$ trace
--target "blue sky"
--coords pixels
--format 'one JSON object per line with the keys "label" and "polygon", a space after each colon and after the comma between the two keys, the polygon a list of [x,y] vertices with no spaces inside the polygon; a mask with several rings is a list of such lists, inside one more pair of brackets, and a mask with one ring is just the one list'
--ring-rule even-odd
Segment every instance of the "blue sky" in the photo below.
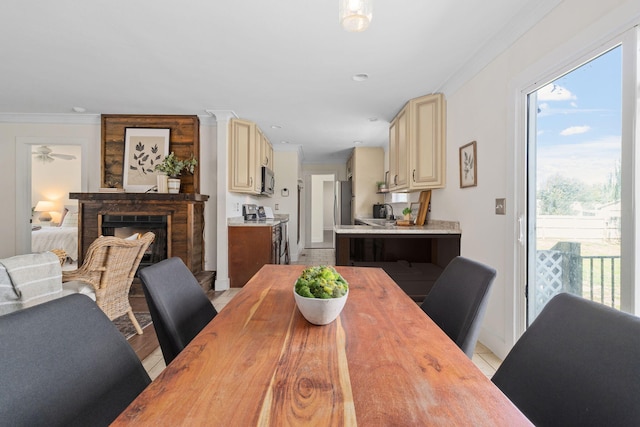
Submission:
{"label": "blue sky", "polygon": [[621,47],[617,47],[538,90],[537,154],[538,190],[550,175],[558,173],[568,177],[579,179],[588,184],[607,182],[609,176],[614,170],[616,163],[620,161],[621,149]]}

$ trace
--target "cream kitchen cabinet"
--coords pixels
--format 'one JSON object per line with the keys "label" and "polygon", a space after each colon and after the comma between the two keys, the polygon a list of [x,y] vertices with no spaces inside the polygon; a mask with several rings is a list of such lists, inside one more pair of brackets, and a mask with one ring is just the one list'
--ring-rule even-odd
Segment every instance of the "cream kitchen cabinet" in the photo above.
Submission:
{"label": "cream kitchen cabinet", "polygon": [[273,171],[273,149],[271,144],[256,124],[250,121],[241,119],[230,119],[229,156],[229,191],[258,195],[261,194],[262,181],[262,166],[266,166]]}
{"label": "cream kitchen cabinet", "polygon": [[229,191],[256,194],[260,193],[261,181],[261,172],[258,167],[259,163],[259,146],[256,142],[257,127],[255,123],[246,120],[238,119],[230,119],[229,157]]}
{"label": "cream kitchen cabinet", "polygon": [[389,145],[389,167],[390,171],[389,186],[391,191],[408,191],[438,188],[443,188],[445,184],[446,110],[445,100],[442,94],[433,94],[413,99],[409,101],[392,121],[390,126]]}
{"label": "cream kitchen cabinet", "polygon": [[256,127],[258,134],[259,143],[260,147],[260,156],[259,160],[261,166],[265,166],[274,171],[274,162],[273,147],[268,139],[260,129]]}
{"label": "cream kitchen cabinet", "polygon": [[390,126],[389,147],[389,167],[390,171],[388,184],[390,191],[398,191],[408,188],[409,149],[408,135],[409,134],[407,117],[408,105],[406,105],[393,120]]}

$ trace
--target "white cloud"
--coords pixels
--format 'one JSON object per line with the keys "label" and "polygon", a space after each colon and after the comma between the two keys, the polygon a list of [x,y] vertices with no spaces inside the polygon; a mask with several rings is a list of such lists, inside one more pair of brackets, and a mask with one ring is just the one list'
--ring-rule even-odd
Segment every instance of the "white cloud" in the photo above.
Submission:
{"label": "white cloud", "polygon": [[576,96],[567,89],[561,86],[551,83],[537,90],[537,95],[538,101],[558,101],[575,100]]}
{"label": "white cloud", "polygon": [[570,105],[575,108],[579,107],[578,106],[576,102],[571,102]]}
{"label": "white cloud", "polygon": [[536,164],[538,185],[542,185],[551,175],[557,174],[578,179],[588,184],[599,184],[606,183],[611,173],[615,170],[615,166],[620,160],[621,141],[620,136],[610,136],[599,139],[581,142],[580,144],[567,144],[558,142],[544,147],[538,147]]}
{"label": "white cloud", "polygon": [[575,135],[579,134],[583,134],[587,132],[591,129],[590,126],[572,126],[561,131],[559,135],[566,136]]}

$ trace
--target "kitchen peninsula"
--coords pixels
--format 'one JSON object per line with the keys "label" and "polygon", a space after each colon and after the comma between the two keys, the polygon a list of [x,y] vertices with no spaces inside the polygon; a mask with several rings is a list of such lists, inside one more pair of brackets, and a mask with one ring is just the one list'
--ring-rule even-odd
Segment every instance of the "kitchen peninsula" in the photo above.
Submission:
{"label": "kitchen peninsula", "polygon": [[415,302],[422,302],[446,265],[454,258],[460,254],[461,231],[458,222],[431,220],[425,226],[397,226],[395,222],[378,219],[356,218],[356,225],[336,225],[334,228],[336,240],[336,265],[381,267]]}

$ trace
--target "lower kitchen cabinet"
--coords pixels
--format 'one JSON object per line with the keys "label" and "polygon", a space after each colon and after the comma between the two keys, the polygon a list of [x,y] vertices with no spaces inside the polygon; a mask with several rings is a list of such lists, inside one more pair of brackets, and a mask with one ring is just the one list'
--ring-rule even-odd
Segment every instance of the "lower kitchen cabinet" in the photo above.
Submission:
{"label": "lower kitchen cabinet", "polygon": [[278,263],[279,257],[281,238],[281,225],[277,224],[272,226],[228,226],[228,247],[229,267],[230,287],[243,287],[260,268],[266,264],[273,264]]}
{"label": "lower kitchen cabinet", "polygon": [[460,255],[460,234],[355,234],[341,233],[336,235],[336,265],[372,267],[381,267],[417,304],[422,302],[443,270],[453,258]]}

